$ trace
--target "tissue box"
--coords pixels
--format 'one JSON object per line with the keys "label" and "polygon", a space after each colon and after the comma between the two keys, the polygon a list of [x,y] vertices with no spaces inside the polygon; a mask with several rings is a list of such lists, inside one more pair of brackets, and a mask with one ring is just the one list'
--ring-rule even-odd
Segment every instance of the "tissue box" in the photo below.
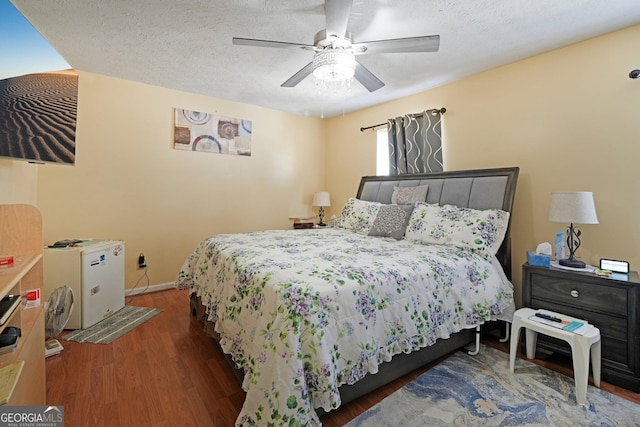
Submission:
{"label": "tissue box", "polygon": [[550,256],[543,254],[538,254],[532,251],[527,251],[527,260],[530,265],[534,266],[549,267],[550,265]]}

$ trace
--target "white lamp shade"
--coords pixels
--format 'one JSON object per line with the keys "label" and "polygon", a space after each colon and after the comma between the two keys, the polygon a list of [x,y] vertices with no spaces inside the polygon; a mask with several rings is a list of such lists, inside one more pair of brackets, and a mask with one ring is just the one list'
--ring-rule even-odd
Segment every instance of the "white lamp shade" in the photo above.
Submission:
{"label": "white lamp shade", "polygon": [[331,206],[329,192],[318,192],[314,194],[313,202],[312,205],[315,206],[322,207],[326,207]]}
{"label": "white lamp shade", "polygon": [[552,192],[549,210],[549,220],[555,222],[585,224],[598,224],[598,220],[597,216],[592,192]]}

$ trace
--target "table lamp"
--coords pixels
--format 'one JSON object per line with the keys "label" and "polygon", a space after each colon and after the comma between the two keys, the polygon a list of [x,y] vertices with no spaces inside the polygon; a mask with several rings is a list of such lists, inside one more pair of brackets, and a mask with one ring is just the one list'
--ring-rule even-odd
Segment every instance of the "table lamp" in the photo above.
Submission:
{"label": "table lamp", "polygon": [[559,260],[559,265],[576,268],[585,268],[585,263],[576,259],[575,254],[581,243],[581,231],[574,227],[574,223],[581,224],[598,224],[598,221],[592,192],[552,192],[549,210],[549,221],[558,222],[570,223],[567,232],[567,245],[569,249],[569,258]]}
{"label": "table lamp", "polygon": [[323,192],[315,192],[313,200],[313,206],[319,207],[319,221],[318,226],[324,226],[328,225],[323,222],[324,218],[324,207],[328,207],[331,206],[329,192]]}

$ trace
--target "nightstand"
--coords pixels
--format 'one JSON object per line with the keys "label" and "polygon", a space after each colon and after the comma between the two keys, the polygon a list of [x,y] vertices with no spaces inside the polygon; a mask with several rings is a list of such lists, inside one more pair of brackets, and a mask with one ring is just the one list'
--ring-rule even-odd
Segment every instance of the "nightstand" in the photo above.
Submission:
{"label": "nightstand", "polygon": [[[636,392],[640,392],[640,276],[633,270],[629,275],[615,274],[610,277],[604,277],[591,273],[547,267],[531,266],[525,263],[523,267],[523,279],[522,300],[523,306],[535,309],[544,309],[587,320],[600,330],[602,345],[602,378],[608,382]],[[546,350],[570,356],[571,351],[567,344],[560,340],[541,336],[538,340],[538,350]]]}

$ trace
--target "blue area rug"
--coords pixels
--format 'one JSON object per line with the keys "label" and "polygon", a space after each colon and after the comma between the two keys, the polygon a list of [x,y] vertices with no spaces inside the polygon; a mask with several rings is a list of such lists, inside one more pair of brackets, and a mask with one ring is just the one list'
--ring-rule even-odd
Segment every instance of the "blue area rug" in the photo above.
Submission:
{"label": "blue area rug", "polygon": [[570,426],[640,426],[640,406],[590,385],[587,394],[587,406],[576,404],[573,378],[552,371],[521,359],[516,360],[515,373],[509,372],[509,358],[508,354],[483,345],[479,355],[471,356],[460,350],[347,424],[348,427],[397,426]]}

